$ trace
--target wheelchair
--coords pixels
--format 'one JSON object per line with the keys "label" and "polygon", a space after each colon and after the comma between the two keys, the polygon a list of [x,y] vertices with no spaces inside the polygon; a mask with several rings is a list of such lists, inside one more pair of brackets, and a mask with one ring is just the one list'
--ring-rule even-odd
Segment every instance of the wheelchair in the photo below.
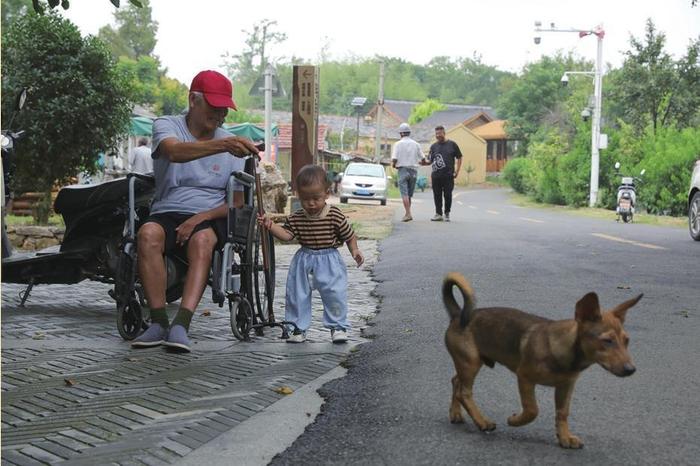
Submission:
{"label": "wheelchair", "polygon": [[[227,214],[227,236],[223,247],[214,251],[208,284],[212,291],[212,301],[222,307],[228,303],[232,333],[239,340],[250,340],[251,331],[262,337],[264,327],[282,327],[282,338],[288,338],[288,326],[296,327],[292,322],[276,321],[273,310],[275,287],[275,266],[274,239],[270,232],[258,225],[256,213],[261,210],[262,194],[256,174],[257,158],[250,156],[245,159],[244,171],[236,171],[230,174],[226,190]],[[136,194],[140,185],[156,185],[153,176],[132,173],[127,176],[129,183],[128,212],[112,295],[116,302],[117,310],[117,328],[120,336],[126,340],[132,340],[148,327],[143,290],[138,278],[136,232],[150,212],[150,203],[138,202]],[[188,265],[185,257],[177,253],[167,253],[165,257],[167,275],[166,300],[169,304],[181,297]],[[235,181],[244,186],[244,205],[238,209],[232,205]]]}

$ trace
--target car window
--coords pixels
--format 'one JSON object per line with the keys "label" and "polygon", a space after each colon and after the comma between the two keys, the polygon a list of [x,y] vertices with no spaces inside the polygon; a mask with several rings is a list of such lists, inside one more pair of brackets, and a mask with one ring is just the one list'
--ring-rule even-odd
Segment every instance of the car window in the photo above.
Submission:
{"label": "car window", "polygon": [[347,167],[346,171],[346,175],[357,176],[380,177],[384,178],[384,168],[380,165],[354,165],[352,164]]}

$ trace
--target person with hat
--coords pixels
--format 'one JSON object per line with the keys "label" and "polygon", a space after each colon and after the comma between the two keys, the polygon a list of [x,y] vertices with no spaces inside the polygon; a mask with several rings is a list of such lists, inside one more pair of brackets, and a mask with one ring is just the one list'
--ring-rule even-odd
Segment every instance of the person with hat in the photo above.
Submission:
{"label": "person with hat", "polygon": [[398,169],[398,186],[402,198],[405,214],[401,221],[407,222],[412,220],[411,207],[411,201],[415,188],[417,177],[417,170],[418,166],[425,163],[424,157],[419,144],[410,137],[411,129],[407,123],[401,123],[398,129],[401,139],[394,145],[392,155],[392,167]]}
{"label": "person with hat", "polygon": [[[230,172],[244,169],[243,156],[259,153],[253,143],[247,139],[232,135],[221,128],[229,108],[237,109],[233,97],[233,88],[229,79],[216,71],[206,70],[197,74],[191,82],[188,99],[189,108],[186,114],[156,118],[153,125],[152,153],[155,189],[150,215],[137,233],[138,267],[152,322],[149,328],[132,342],[132,347],[138,348],[158,346],[162,344],[175,351],[190,352],[190,343],[187,335],[191,319],[204,291],[209,273],[214,248],[225,241],[227,207],[225,197]],[[171,323],[165,311],[167,273],[163,255],[179,248],[186,257],[189,264],[179,309]],[[243,204],[242,186],[237,186],[233,203],[239,206]]]}

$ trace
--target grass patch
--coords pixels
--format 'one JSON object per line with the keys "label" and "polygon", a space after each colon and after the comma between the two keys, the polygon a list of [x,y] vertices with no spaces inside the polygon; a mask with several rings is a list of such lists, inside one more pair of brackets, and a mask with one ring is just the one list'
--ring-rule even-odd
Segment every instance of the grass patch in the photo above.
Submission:
{"label": "grass patch", "polygon": [[486,176],[486,178],[485,182],[489,184],[496,185],[502,187],[510,187],[509,183],[505,180],[505,177],[501,176],[497,176],[489,175],[491,176]]}
{"label": "grass patch", "polygon": [[391,179],[389,183],[387,190],[387,197],[391,199],[400,199],[401,197],[399,189],[397,186],[396,187]]}
{"label": "grass patch", "polygon": [[[600,208],[562,206],[549,204],[539,203],[524,195],[517,193],[511,193],[511,199],[513,203],[519,206],[567,213],[568,214],[607,220],[616,220],[616,211]],[[688,221],[687,217],[682,217],[660,216],[643,213],[635,213],[634,218],[634,223],[682,228],[688,228]]]}

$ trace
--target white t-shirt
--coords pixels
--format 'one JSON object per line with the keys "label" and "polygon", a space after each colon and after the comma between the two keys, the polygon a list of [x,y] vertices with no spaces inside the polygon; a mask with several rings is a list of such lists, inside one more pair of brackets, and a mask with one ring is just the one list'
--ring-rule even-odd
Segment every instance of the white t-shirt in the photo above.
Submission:
{"label": "white t-shirt", "polygon": [[153,160],[151,154],[151,150],[146,146],[137,146],[133,151],[132,160],[130,160],[131,170],[133,172],[144,174],[153,172]]}
{"label": "white t-shirt", "polygon": [[405,136],[394,145],[392,155],[392,159],[397,161],[396,166],[397,168],[404,167],[417,167],[423,158],[423,155],[419,144],[414,140],[408,136]]}

